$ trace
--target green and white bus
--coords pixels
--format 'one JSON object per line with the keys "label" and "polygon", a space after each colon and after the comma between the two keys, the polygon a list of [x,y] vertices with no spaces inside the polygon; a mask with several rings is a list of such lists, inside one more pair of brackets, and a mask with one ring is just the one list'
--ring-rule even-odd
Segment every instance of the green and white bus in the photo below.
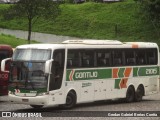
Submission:
{"label": "green and white bus", "polygon": [[[71,108],[75,105],[81,103],[97,101],[110,99],[125,98],[126,102],[141,101],[143,96],[158,93],[159,91],[159,49],[157,43],[143,42],[127,42],[123,43],[119,41],[113,40],[68,40],[58,44],[38,44],[22,45],[17,47],[11,59],[10,71],[7,71],[10,73],[9,80],[9,101],[15,103],[28,104],[35,108],[39,108],[45,106],[62,106],[66,108]],[[1,70],[4,71],[5,63],[8,59],[4,59],[2,62]]]}

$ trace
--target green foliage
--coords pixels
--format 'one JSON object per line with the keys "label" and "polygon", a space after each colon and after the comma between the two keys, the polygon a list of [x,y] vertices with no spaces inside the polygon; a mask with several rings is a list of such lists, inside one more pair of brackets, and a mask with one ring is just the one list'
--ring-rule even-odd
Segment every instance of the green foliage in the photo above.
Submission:
{"label": "green foliage", "polygon": [[4,14],[6,15],[10,15],[14,17],[23,17],[29,19],[36,19],[40,17],[50,18],[52,19],[56,17],[59,13],[60,12],[59,5],[57,2],[53,2],[53,0],[18,0],[20,1],[16,4],[12,5],[10,5],[9,9],[7,9],[8,11]]}
{"label": "green foliage", "polygon": [[74,0],[65,0],[65,3],[74,3]]}
{"label": "green foliage", "polygon": [[[5,44],[10,45],[14,48],[19,45],[26,44],[27,44],[27,40],[21,39],[19,39],[15,37],[10,35],[0,34],[0,44]],[[31,41],[31,43],[34,43],[32,44],[37,43],[39,43],[35,41]]]}
{"label": "green foliage", "polygon": [[148,13],[150,19],[158,21],[160,20],[160,0],[136,0],[140,2],[142,7],[144,11],[144,12]]}
{"label": "green foliage", "polygon": [[155,30],[158,37],[160,37],[160,31],[159,33],[160,25],[160,0],[136,0],[140,3],[141,7],[141,13],[146,16],[143,18],[149,20],[152,24]]}
{"label": "green foliage", "polygon": [[53,20],[59,13],[59,5],[58,3],[53,1],[54,0],[19,0],[15,5],[11,5],[6,11],[5,13],[4,11],[4,19],[7,20],[13,19],[17,17],[20,18],[18,19],[24,18],[28,20],[28,38],[29,42],[30,42],[32,27],[33,23],[35,23],[36,22],[38,18],[42,17],[46,19],[52,18],[51,19]]}
{"label": "green foliage", "polygon": [[[100,3],[89,2],[81,4],[62,4],[60,5],[61,13],[54,21],[50,19],[46,19],[45,17],[40,17],[38,21],[34,24],[33,29],[33,31],[40,32],[62,35],[72,36],[76,37],[94,39],[117,39],[123,41],[150,41],[159,43],[160,38],[159,37],[154,28],[154,27],[150,21],[146,19],[144,14],[140,11],[140,4],[136,4],[133,0],[126,0],[128,1],[114,3],[110,4]],[[27,28],[27,20],[23,18],[24,19],[20,19],[16,18],[12,20],[1,20],[0,24],[0,28],[1,27],[12,29],[21,29],[26,30]]]}

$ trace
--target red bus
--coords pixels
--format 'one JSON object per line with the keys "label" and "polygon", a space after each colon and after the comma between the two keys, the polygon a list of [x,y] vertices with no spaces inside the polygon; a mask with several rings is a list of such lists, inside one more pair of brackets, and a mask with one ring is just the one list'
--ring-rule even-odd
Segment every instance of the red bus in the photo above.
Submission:
{"label": "red bus", "polygon": [[[8,81],[9,77],[8,72],[2,72],[0,68],[0,95],[0,96],[5,95],[9,94],[8,93]],[[11,46],[7,45],[0,44],[0,66],[1,68],[1,62],[3,59],[11,57],[13,53],[13,50]],[[9,66],[9,65],[10,64],[6,65],[6,70],[8,70]]]}

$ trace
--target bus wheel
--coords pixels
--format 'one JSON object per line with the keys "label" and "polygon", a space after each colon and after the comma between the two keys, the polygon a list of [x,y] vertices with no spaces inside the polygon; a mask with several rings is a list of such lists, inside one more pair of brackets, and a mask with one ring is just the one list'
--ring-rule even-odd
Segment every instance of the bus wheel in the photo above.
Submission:
{"label": "bus wheel", "polygon": [[41,108],[44,106],[42,105],[30,105],[31,107],[36,109]]}
{"label": "bus wheel", "polygon": [[134,101],[135,96],[135,92],[133,87],[131,86],[130,86],[127,91],[126,96],[126,102],[128,102],[129,103]]}
{"label": "bus wheel", "polygon": [[135,101],[137,102],[141,101],[144,94],[144,91],[143,86],[138,86],[138,87],[135,94]]}
{"label": "bus wheel", "polygon": [[70,91],[67,96],[66,100],[66,104],[63,105],[63,109],[64,108],[68,109],[74,107],[76,103],[76,99],[77,101],[76,97],[76,93],[75,93],[72,91]]}

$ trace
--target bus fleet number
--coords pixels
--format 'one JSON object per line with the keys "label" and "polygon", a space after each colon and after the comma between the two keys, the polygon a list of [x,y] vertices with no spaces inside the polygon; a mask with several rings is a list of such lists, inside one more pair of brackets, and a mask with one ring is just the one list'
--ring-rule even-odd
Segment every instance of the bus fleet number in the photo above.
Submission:
{"label": "bus fleet number", "polygon": [[0,79],[7,79],[8,78],[8,74],[0,74]]}
{"label": "bus fleet number", "polygon": [[157,74],[157,69],[146,69],[146,74]]}

